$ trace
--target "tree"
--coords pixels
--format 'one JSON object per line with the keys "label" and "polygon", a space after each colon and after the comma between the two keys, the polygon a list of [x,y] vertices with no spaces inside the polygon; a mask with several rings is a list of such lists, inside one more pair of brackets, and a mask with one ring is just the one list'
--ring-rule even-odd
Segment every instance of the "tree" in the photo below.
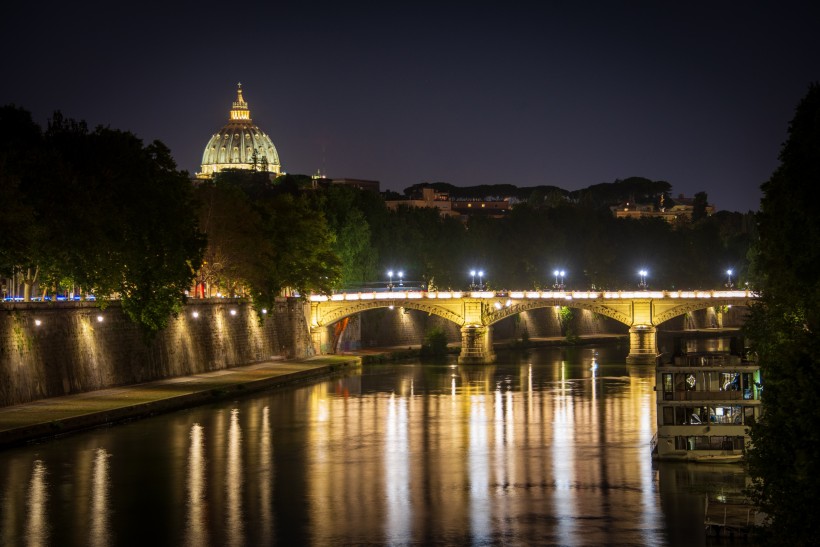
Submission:
{"label": "tree", "polygon": [[322,213],[298,187],[298,176],[279,177],[272,183],[266,174],[235,170],[219,174],[213,183],[202,184],[196,191],[201,204],[200,221],[208,236],[205,264],[200,272],[200,279],[218,284],[231,290],[242,285],[247,289],[257,310],[273,307],[274,299],[288,286],[305,295],[312,292],[328,293],[339,279],[341,263],[334,249],[335,239]]}
{"label": "tree", "polygon": [[14,106],[0,107],[0,196],[0,275],[12,277],[23,267],[30,269],[31,263],[28,251],[38,232],[34,219],[34,211],[25,198],[23,188],[28,172],[37,165],[42,147],[42,131],[33,121],[29,112]]}
{"label": "tree", "polygon": [[342,286],[356,286],[371,280],[376,274],[375,270],[376,266],[377,254],[371,243],[370,228],[362,212],[357,209],[352,209],[336,238],[336,250],[342,262],[341,279]]}
{"label": "tree", "polygon": [[820,532],[820,520],[812,517],[820,504],[820,428],[820,409],[816,394],[820,379],[820,276],[820,217],[815,210],[820,191],[820,86],[813,84],[798,106],[790,125],[788,138],[781,151],[779,167],[762,187],[764,193],[759,216],[759,237],[754,264],[755,282],[761,293],[761,302],[753,307],[747,329],[760,363],[764,387],[762,398],[763,417],[751,427],[752,446],[748,451],[748,463],[753,482],[752,494],[755,501],[770,517],[766,536],[773,544],[814,545]]}
{"label": "tree", "polygon": [[15,242],[3,256],[4,267],[11,263],[18,270],[26,273],[26,297],[35,281],[46,287],[56,286],[68,278],[95,295],[102,306],[112,294],[119,294],[124,311],[148,333],[164,328],[171,314],[179,310],[199,262],[204,241],[197,227],[190,183],[186,174],[177,170],[167,147],[158,141],[146,146],[131,133],[100,127],[90,132],[84,122],[69,119],[56,112],[43,134],[23,113],[4,108],[0,117],[0,134],[7,136],[18,130],[22,131],[17,138],[2,138],[2,156],[0,174],[4,186],[15,198],[19,212],[6,219],[16,231]]}

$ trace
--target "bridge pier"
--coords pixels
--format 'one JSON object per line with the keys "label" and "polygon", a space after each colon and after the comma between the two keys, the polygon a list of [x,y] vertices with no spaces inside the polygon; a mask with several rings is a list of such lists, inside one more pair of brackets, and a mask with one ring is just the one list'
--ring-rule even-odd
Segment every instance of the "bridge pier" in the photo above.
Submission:
{"label": "bridge pier", "polygon": [[330,328],[326,326],[312,326],[310,329],[312,344],[316,355],[323,355],[333,353],[332,342],[332,338],[330,334]]}
{"label": "bridge pier", "polygon": [[629,330],[630,342],[630,352],[626,359],[627,364],[640,364],[655,365],[659,356],[657,349],[656,327],[652,325],[643,325],[632,325]]}
{"label": "bridge pier", "polygon": [[491,327],[480,325],[469,325],[461,328],[462,338],[461,351],[458,358],[458,364],[485,364],[494,362],[496,357],[493,351],[491,331]]}

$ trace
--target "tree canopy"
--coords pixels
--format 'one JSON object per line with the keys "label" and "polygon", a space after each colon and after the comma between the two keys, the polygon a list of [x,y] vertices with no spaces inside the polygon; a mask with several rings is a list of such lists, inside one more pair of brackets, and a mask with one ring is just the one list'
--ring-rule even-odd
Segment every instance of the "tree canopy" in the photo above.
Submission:
{"label": "tree canopy", "polygon": [[248,291],[257,309],[271,308],[275,299],[287,286],[303,295],[312,292],[327,293],[339,281],[341,263],[335,249],[335,237],[322,213],[310,199],[310,194],[300,191],[299,177],[279,177],[273,183],[267,174],[244,171],[226,171],[218,174],[213,182],[202,182],[196,190],[200,205],[200,223],[209,240],[201,273],[200,280],[215,283],[233,293],[240,287]]}
{"label": "tree canopy", "polygon": [[9,106],[0,109],[1,144],[0,183],[16,200],[10,204],[6,202],[11,214],[3,214],[0,232],[12,234],[0,258],[0,268],[7,276],[16,270],[26,272],[27,297],[35,281],[47,289],[56,287],[66,278],[103,302],[113,294],[119,295],[124,311],[148,332],[164,328],[170,315],[179,309],[195,270],[199,267],[204,240],[198,230],[190,183],[186,174],[177,170],[168,148],[157,140],[147,146],[131,133],[102,127],[90,131],[85,123],[65,118],[57,111],[43,132],[24,110]]}
{"label": "tree canopy", "polygon": [[754,481],[753,498],[771,519],[765,537],[773,544],[807,545],[816,543],[820,527],[820,520],[811,517],[820,505],[820,428],[820,408],[816,394],[820,379],[820,275],[820,217],[814,208],[820,193],[820,85],[813,84],[799,104],[790,125],[788,138],[781,150],[779,166],[762,188],[764,194],[759,215],[759,242],[754,250],[754,270],[761,293],[761,302],[753,307],[747,330],[759,359],[764,387],[762,396],[763,416],[751,429],[752,446],[748,453],[749,469]]}

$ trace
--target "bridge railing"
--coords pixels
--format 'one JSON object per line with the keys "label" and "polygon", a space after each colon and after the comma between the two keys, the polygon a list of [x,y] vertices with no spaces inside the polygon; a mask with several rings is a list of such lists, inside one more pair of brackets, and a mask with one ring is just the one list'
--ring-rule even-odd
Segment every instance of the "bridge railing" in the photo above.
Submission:
{"label": "bridge railing", "polygon": [[369,292],[337,293],[330,295],[312,295],[308,298],[311,302],[344,301],[380,301],[426,299],[436,299],[440,300],[470,298],[486,299],[499,298],[506,298],[518,300],[527,299],[569,300],[578,299],[661,299],[669,298],[696,299],[755,298],[759,295],[752,291],[737,290],[691,291],[428,291],[377,291]]}

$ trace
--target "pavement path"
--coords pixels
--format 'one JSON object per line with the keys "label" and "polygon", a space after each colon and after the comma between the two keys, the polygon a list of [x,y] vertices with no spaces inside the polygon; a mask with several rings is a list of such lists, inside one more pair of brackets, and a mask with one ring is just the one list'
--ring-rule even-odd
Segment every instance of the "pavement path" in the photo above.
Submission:
{"label": "pavement path", "polygon": [[302,361],[268,361],[199,374],[52,398],[0,408],[0,448],[79,430],[212,402],[237,395],[314,379],[347,369],[360,366],[360,359],[352,356],[324,356]]}

